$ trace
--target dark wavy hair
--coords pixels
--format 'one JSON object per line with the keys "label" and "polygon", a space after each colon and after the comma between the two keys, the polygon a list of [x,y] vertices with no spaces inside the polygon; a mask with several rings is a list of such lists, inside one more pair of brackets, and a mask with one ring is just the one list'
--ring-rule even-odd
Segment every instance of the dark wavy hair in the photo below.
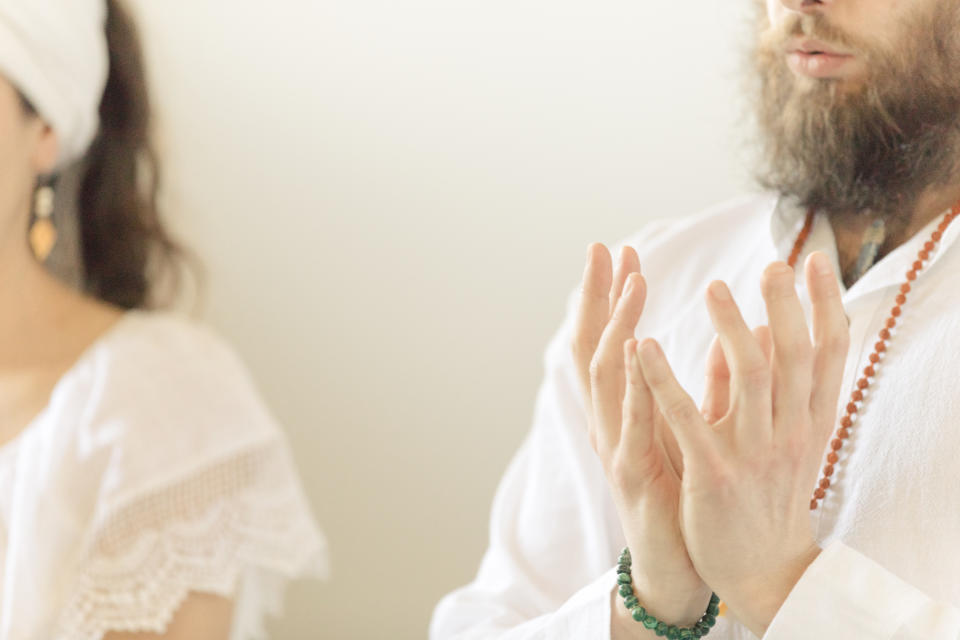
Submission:
{"label": "dark wavy hair", "polygon": [[[156,305],[151,295],[160,274],[172,273],[174,286],[178,281],[178,268],[185,253],[171,238],[162,222],[157,200],[160,177],[159,163],[150,137],[151,110],[139,34],[131,17],[117,0],[107,0],[106,36],[109,52],[109,73],[99,108],[100,128],[82,162],[83,171],[77,194],[78,231],[82,261],[82,287],[86,293],[118,307],[129,309]],[[23,98],[24,108],[33,115],[37,111]]]}

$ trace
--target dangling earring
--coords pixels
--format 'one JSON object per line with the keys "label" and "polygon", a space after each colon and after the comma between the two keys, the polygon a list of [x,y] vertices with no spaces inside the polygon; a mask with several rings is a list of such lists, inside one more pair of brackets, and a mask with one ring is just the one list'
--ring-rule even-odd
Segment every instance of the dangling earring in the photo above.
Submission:
{"label": "dangling earring", "polygon": [[35,256],[41,263],[46,261],[57,241],[57,233],[52,216],[54,209],[54,189],[52,183],[48,181],[40,185],[37,189],[34,196],[34,220],[29,230],[29,242]]}

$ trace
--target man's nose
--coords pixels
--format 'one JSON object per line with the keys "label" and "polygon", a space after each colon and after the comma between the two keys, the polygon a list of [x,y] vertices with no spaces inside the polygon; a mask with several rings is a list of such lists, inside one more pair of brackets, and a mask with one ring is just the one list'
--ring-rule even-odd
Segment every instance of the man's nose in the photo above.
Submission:
{"label": "man's nose", "polygon": [[812,13],[823,9],[827,6],[833,4],[837,0],[779,0],[789,10],[800,13]]}

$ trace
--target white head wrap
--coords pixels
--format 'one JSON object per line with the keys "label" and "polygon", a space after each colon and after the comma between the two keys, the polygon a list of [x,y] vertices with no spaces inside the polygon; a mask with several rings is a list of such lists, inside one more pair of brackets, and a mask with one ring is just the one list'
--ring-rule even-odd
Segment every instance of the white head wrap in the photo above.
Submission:
{"label": "white head wrap", "polygon": [[83,156],[96,134],[99,124],[98,109],[106,81],[109,63],[105,32],[106,6],[104,0],[0,0],[0,73],[22,92],[57,135],[59,145],[58,168],[62,168]]}

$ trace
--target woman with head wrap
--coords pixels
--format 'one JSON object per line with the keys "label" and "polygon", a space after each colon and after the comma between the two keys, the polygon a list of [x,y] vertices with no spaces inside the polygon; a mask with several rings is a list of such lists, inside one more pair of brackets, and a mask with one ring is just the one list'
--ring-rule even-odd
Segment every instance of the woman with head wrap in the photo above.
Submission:
{"label": "woman with head wrap", "polygon": [[[152,311],[155,278],[177,254],[160,221],[156,206],[156,168],[148,137],[148,107],[137,37],[127,16],[113,0],[0,0],[0,505],[0,640],[134,638],[261,638],[263,614],[278,605],[284,582],[298,575],[323,573],[324,545],[293,470],[286,443],[234,354],[212,334],[166,312]],[[72,258],[67,236],[76,237]]]}

